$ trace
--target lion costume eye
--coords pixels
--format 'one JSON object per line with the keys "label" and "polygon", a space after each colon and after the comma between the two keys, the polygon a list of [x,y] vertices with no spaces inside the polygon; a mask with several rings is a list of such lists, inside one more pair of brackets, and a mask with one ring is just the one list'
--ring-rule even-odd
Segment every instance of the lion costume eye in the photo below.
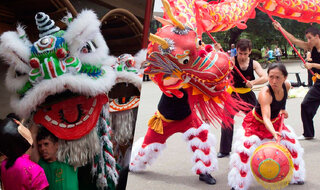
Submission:
{"label": "lion costume eye", "polygon": [[85,43],[87,44],[81,48],[81,53],[90,53],[95,52],[97,47],[95,43],[93,41],[89,41]]}
{"label": "lion costume eye", "polygon": [[202,40],[201,39],[197,39],[196,46],[198,48],[203,45]]}
{"label": "lion costume eye", "polygon": [[18,71],[15,71],[15,77],[17,78],[18,77],[27,75],[27,73],[23,73]]}
{"label": "lion costume eye", "polygon": [[190,60],[189,56],[185,56],[185,57],[178,59],[178,62],[182,64],[184,64],[184,65],[189,63],[189,58]]}

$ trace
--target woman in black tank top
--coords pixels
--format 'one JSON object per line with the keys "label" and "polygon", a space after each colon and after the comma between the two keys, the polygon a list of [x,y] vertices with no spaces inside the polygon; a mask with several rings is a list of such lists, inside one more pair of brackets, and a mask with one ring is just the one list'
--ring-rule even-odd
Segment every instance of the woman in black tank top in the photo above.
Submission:
{"label": "woman in black tank top", "polygon": [[252,178],[250,167],[250,160],[252,155],[256,148],[268,139],[273,140],[281,139],[280,143],[284,145],[288,150],[291,153],[294,164],[293,178],[291,183],[296,184],[303,184],[305,175],[304,160],[302,159],[303,153],[303,149],[297,140],[297,136],[289,126],[284,125],[280,134],[279,130],[281,123],[280,114],[284,114],[284,118],[288,118],[288,114],[285,110],[285,106],[287,98],[287,94],[290,87],[290,83],[286,81],[288,73],[284,65],[280,63],[275,63],[270,66],[268,70],[269,84],[261,90],[258,96],[258,103],[253,110],[247,114],[243,121],[242,127],[237,132],[238,139],[235,141],[233,147],[236,147],[230,158],[230,165],[232,166],[228,177],[228,182],[232,189],[241,189],[245,190],[249,188]]}
{"label": "woman in black tank top", "polygon": [[[288,114],[285,108],[287,97],[287,93],[290,88],[290,82],[286,81],[288,73],[283,65],[275,64],[268,68],[269,84],[261,90],[258,96],[258,102],[254,109],[253,109],[252,113],[248,114],[244,120],[243,125],[246,131],[246,135],[252,134],[256,135],[262,139],[265,138],[270,138],[274,137],[276,139],[281,137],[278,131],[280,126],[273,124],[279,120],[281,114],[284,114],[284,117],[287,118]],[[254,123],[256,127],[252,127],[252,123]],[[259,125],[254,121],[257,121],[261,124]],[[252,114],[252,118],[250,117]]]}

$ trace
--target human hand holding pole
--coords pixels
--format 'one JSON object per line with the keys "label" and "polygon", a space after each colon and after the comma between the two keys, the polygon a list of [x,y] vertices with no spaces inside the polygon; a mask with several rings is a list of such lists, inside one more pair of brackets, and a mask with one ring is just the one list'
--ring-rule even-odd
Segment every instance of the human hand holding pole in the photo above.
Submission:
{"label": "human hand holding pole", "polygon": [[[302,61],[303,61],[304,65],[306,65],[306,62],[302,57],[298,51],[294,46],[290,40],[288,38],[283,31],[283,29],[281,25],[276,21],[275,21],[269,13],[267,13],[269,17],[272,21],[275,28],[276,29],[280,31],[281,33],[285,38],[291,46],[293,49],[297,54]],[[308,69],[313,76],[314,74],[314,72],[310,69]]]}

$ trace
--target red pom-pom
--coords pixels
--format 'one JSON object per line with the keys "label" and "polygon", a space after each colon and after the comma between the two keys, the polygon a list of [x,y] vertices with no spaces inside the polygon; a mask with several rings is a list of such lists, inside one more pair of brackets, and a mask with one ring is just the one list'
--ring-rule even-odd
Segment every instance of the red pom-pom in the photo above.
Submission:
{"label": "red pom-pom", "polygon": [[65,58],[67,55],[67,51],[63,48],[59,48],[56,53],[56,56],[61,59],[61,58]]}
{"label": "red pom-pom", "polygon": [[205,48],[206,51],[209,52],[213,51],[213,47],[210,45],[206,45]]}
{"label": "red pom-pom", "polygon": [[202,58],[204,58],[207,54],[208,53],[204,50],[200,50],[199,52],[199,56]]}
{"label": "red pom-pom", "polygon": [[30,61],[29,62],[31,67],[34,68],[39,68],[40,67],[40,63],[39,59],[34,57],[35,58],[30,59]]}

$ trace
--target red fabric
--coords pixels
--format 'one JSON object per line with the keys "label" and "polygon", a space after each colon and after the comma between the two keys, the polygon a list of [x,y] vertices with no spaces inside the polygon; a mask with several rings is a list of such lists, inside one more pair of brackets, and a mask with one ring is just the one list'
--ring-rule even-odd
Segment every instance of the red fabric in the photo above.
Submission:
{"label": "red fabric", "polygon": [[248,173],[242,170],[240,170],[240,173],[241,177],[244,177],[242,178],[246,177],[247,174]]}
{"label": "red fabric", "polygon": [[[268,130],[265,126],[264,124],[254,118],[252,111],[248,113],[244,119],[243,123],[242,125],[245,131],[245,136],[249,136],[254,135],[258,136],[261,140],[265,138],[273,139],[273,136]],[[274,126],[275,131],[279,131],[281,120],[281,118],[279,114],[278,117],[273,120],[277,119],[277,121],[273,123],[273,128]],[[286,130],[289,131],[287,127],[284,125],[282,130]],[[262,121],[262,117],[258,115],[255,113],[257,117],[259,117]]]}
{"label": "red fabric", "polygon": [[177,132],[183,133],[187,131],[188,129],[193,128],[199,128],[202,124],[202,122],[195,113],[191,113],[188,117],[183,120],[174,121],[172,122],[168,122],[162,121],[163,127],[163,134],[156,133],[155,131],[149,128],[146,135],[142,146],[143,148],[150,144],[155,143],[159,143],[164,144],[169,137],[175,133],[179,133]]}
{"label": "red fabric", "polygon": [[[164,80],[163,80],[165,73],[158,73],[153,76],[153,78],[151,75],[151,80],[157,84],[162,92],[167,96],[169,97],[173,97],[173,95],[179,98],[182,98],[183,96],[183,94],[179,89],[173,88],[169,85],[170,86],[165,86],[164,84]],[[152,66],[150,66],[145,69],[145,73],[149,71],[150,70],[152,70]],[[182,82],[181,80],[180,83]]]}
{"label": "red fabric", "polygon": [[247,149],[251,149],[249,148],[253,145],[248,141],[247,141],[245,142],[244,143],[244,147],[246,147]]}
{"label": "red fabric", "polygon": [[299,165],[295,164],[294,163],[294,167],[297,172],[299,169]]}
{"label": "red fabric", "polygon": [[223,122],[226,125],[222,125],[222,127],[230,127],[234,123],[233,116],[237,114],[240,110],[246,112],[251,110],[251,105],[239,99],[232,97],[230,93],[226,92],[226,90],[217,93],[215,97],[219,99],[222,103],[224,107],[221,107],[220,103],[211,98],[205,102],[202,94],[197,95],[193,95],[192,88],[185,89],[188,93],[189,105],[190,103],[190,108],[196,112],[199,112],[202,117],[202,120],[209,122],[213,126],[217,126],[217,123]]}
{"label": "red fabric", "polygon": [[297,152],[293,150],[291,151],[288,149],[291,155],[294,159],[298,157],[298,156]]}
{"label": "red fabric", "polygon": [[192,135],[189,137],[189,141],[196,137],[198,138],[203,142],[207,141],[208,134],[208,130],[203,130],[205,131],[202,131],[197,135],[196,136]]}
{"label": "red fabric", "polygon": [[243,163],[247,163],[248,159],[249,159],[249,157],[246,153],[242,152],[240,153],[239,154],[240,158]]}
{"label": "red fabric", "polygon": [[[89,98],[85,96],[80,96],[69,98],[46,107],[39,108],[35,114],[33,118],[35,123],[45,126],[50,132],[60,139],[69,140],[74,140],[79,139],[86,135],[95,127],[100,115],[102,109],[104,104],[108,103],[108,97],[104,94],[97,95],[99,96]],[[45,119],[49,116],[50,120]],[[56,123],[51,122],[54,120]],[[97,102],[94,104],[95,100]],[[84,118],[89,117],[86,119]]]}
{"label": "red fabric", "polygon": [[191,146],[192,151],[195,152],[197,150],[201,150],[205,155],[209,155],[210,153],[210,148],[201,148],[197,146],[193,145],[195,146]]}

